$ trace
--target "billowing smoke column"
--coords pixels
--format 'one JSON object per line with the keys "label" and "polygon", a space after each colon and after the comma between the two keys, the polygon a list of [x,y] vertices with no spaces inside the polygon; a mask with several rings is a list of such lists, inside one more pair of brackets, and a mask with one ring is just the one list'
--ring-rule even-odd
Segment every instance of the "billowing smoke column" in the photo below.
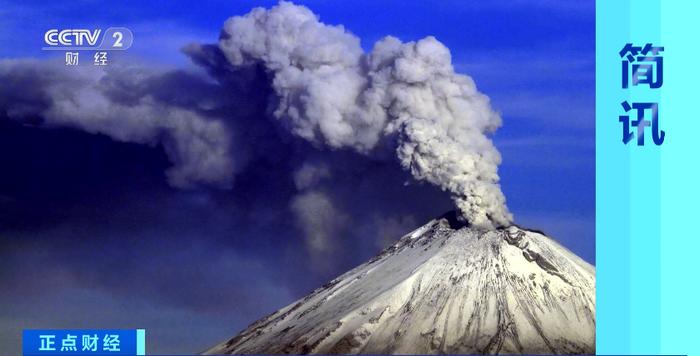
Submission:
{"label": "billowing smoke column", "polygon": [[[506,225],[512,220],[499,185],[498,166],[501,158],[489,137],[500,125],[500,118],[490,107],[488,98],[477,91],[470,77],[454,73],[449,50],[433,37],[406,43],[390,36],[378,41],[370,53],[363,52],[358,38],[338,26],[325,25],[307,8],[284,2],[269,10],[258,8],[243,16],[226,20],[218,46],[192,45],[185,50],[199,64],[204,66],[217,81],[178,72],[163,73],[143,68],[71,68],[38,61],[16,60],[0,61],[0,117],[48,127],[70,127],[108,136],[120,141],[163,146],[173,166],[166,172],[171,185],[186,188],[204,185],[230,189],[237,173],[245,169],[247,155],[273,154],[274,140],[261,141],[270,127],[259,123],[267,109],[279,129],[311,144],[317,152],[344,149],[378,160],[394,155],[402,167],[418,181],[427,181],[449,192],[464,217],[472,224],[487,227]],[[305,211],[302,216],[309,217],[307,206],[328,206],[332,201],[306,184],[300,190],[307,199],[295,198],[292,209]],[[256,90],[271,98],[254,99]]]}
{"label": "billowing smoke column", "polygon": [[393,145],[401,165],[420,181],[427,181],[449,191],[462,214],[471,224],[489,227],[508,224],[512,219],[499,186],[497,168],[500,162],[500,155],[487,135],[500,126],[500,118],[490,107],[488,98],[477,91],[474,82],[468,77],[454,72],[449,50],[432,36],[416,42],[403,43],[392,37],[387,37],[376,43],[371,53],[365,54],[360,46],[359,39],[338,26],[325,25],[307,8],[284,2],[269,10],[258,8],[241,17],[233,17],[226,21],[219,45],[230,62],[235,66],[261,62],[272,75],[272,86],[277,98],[274,115],[296,135],[311,142],[333,148],[347,147],[369,155],[380,146]]}

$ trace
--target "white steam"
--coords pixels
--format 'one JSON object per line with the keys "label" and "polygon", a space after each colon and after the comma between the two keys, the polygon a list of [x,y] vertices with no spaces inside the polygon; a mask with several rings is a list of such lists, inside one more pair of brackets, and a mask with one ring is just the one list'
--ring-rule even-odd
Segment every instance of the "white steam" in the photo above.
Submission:
{"label": "white steam", "polygon": [[378,41],[370,53],[364,53],[357,38],[342,27],[325,25],[307,8],[283,2],[271,9],[256,8],[247,15],[234,17],[226,21],[219,45],[229,61],[235,66],[262,63],[270,74],[277,101],[273,113],[292,133],[321,147],[350,148],[367,155],[386,146],[394,147],[399,162],[419,181],[427,181],[449,191],[458,208],[471,224],[488,227],[506,225],[512,220],[499,185],[498,166],[502,158],[487,135],[500,127],[500,117],[491,109],[488,98],[477,91],[471,78],[454,72],[449,50],[432,36],[416,42],[403,43],[391,36]]}

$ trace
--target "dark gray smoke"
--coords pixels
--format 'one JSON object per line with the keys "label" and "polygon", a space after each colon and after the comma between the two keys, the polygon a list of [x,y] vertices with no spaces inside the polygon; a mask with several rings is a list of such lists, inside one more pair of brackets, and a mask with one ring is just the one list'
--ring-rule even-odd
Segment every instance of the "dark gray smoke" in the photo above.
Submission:
{"label": "dark gray smoke", "polygon": [[38,124],[47,127],[68,127],[80,129],[95,134],[104,134],[118,141],[153,145],[160,144],[164,146],[173,165],[166,173],[170,183],[175,187],[187,188],[202,184],[226,188],[231,186],[234,170],[233,160],[230,154],[231,138],[222,122],[208,119],[197,112],[197,108],[185,108],[159,100],[152,95],[154,81],[163,79],[159,74],[142,69],[110,68],[106,70],[87,67],[73,70],[52,62],[25,60],[0,61],[0,113],[11,119]]}
{"label": "dark gray smoke", "polygon": [[[164,146],[173,166],[165,173],[173,186],[187,188],[202,185],[229,188],[237,175],[255,155],[274,155],[270,131],[284,132],[280,136],[292,148],[299,139],[314,148],[293,150],[298,163],[292,177],[299,193],[288,204],[308,234],[309,245],[316,250],[328,249],[325,236],[345,220],[327,193],[317,187],[332,176],[329,167],[313,160],[314,152],[351,150],[370,161],[382,161],[392,156],[418,181],[426,181],[448,191],[463,216],[473,224],[488,227],[507,225],[512,219],[500,188],[497,170],[501,158],[488,135],[500,127],[501,119],[490,107],[488,98],[477,91],[471,78],[454,72],[449,50],[432,36],[407,44],[389,36],[377,42],[371,52],[364,53],[357,38],[339,26],[323,25],[309,9],[284,2],[268,10],[260,8],[226,20],[219,45],[190,45],[184,51],[211,75],[211,79],[185,72],[160,72],[139,68],[69,68],[37,61],[0,61],[0,116],[45,127],[72,127],[92,133],[107,135],[118,141]],[[251,117],[274,119],[274,123],[256,123]]]}

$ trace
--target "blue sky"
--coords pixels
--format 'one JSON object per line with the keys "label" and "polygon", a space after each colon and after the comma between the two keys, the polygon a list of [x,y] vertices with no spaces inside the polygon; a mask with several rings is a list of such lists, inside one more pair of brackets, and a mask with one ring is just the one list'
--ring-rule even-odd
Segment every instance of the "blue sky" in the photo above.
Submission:
{"label": "blue sky", "polygon": [[[243,228],[227,221],[246,220],[219,195],[172,191],[161,178],[167,160],[159,149],[116,144],[102,137],[59,130],[34,130],[7,124],[0,125],[0,165],[13,172],[0,180],[0,241],[14,254],[1,276],[16,290],[0,292],[2,305],[13,305],[13,312],[0,312],[0,344],[18,339],[17,333],[22,327],[79,326],[148,326],[156,352],[193,352],[234,333],[251,321],[303,295],[312,288],[372,255],[378,246],[367,241],[353,243],[356,249],[346,254],[323,272],[313,272],[299,260],[294,244],[271,236],[280,233],[272,228]],[[594,61],[594,3],[578,1],[513,1],[500,2],[430,1],[301,1],[329,24],[340,24],[360,38],[365,49],[387,34],[408,42],[432,35],[451,49],[455,70],[473,77],[480,91],[491,97],[494,108],[502,113],[504,123],[494,139],[503,157],[500,182],[518,225],[543,230],[589,262],[595,263]],[[193,66],[178,49],[190,42],[214,43],[225,18],[246,13],[255,6],[271,7],[274,1],[183,1],[57,2],[1,0],[0,9],[0,59],[49,56],[41,51],[44,31],[50,28],[128,26],[135,34],[134,46],[120,60],[166,68],[189,68]],[[141,268],[157,276],[166,264],[173,277],[156,283],[136,278],[135,286],[109,284],[117,276],[83,272],[91,263],[104,264],[104,260],[75,255],[89,262],[74,266],[50,253],[60,243],[70,244],[73,238],[85,248],[110,248],[107,260],[136,277]],[[195,295],[174,289],[180,282],[193,289],[178,278],[196,279],[203,290],[225,281],[245,286],[246,291],[223,289],[216,295]],[[56,290],[56,298],[39,295],[41,288],[25,281],[47,271],[27,266],[44,263],[61,272],[52,285]],[[124,210],[112,207],[114,185],[129,185],[118,191]],[[80,311],[101,311],[87,321]],[[225,312],[208,310],[205,305],[211,301]],[[158,235],[183,236],[162,242]],[[248,237],[230,241],[230,233]],[[22,159],[8,152],[21,149]],[[149,202],[138,200],[147,190]],[[109,223],[100,219],[105,214],[112,214]],[[55,151],[56,157],[46,157],[45,151]],[[50,182],[42,180],[41,176],[57,177]],[[193,243],[189,235],[203,236]],[[170,251],[152,256],[149,251]],[[115,164],[105,167],[107,157]]]}

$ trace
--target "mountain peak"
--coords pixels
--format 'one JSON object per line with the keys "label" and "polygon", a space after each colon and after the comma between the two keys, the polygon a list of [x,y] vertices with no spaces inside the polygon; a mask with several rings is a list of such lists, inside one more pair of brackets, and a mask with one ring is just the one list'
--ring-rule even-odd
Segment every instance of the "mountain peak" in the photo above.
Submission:
{"label": "mountain peak", "polygon": [[333,280],[300,300],[254,323],[235,337],[207,351],[212,354],[331,353],[388,353],[411,354],[446,353],[472,354],[477,353],[595,353],[595,268],[545,235],[515,226],[494,230],[486,230],[472,227],[460,220],[456,213],[449,213],[431,221],[403,237],[367,262]]}

